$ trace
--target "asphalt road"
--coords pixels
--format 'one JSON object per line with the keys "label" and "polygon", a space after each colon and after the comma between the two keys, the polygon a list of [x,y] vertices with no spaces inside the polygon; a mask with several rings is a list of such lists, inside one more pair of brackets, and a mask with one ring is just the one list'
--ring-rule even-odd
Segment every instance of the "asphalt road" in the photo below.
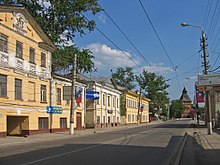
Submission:
{"label": "asphalt road", "polygon": [[64,164],[87,165],[110,165],[114,164],[127,165],[152,165],[164,165],[173,164],[177,156],[177,153],[183,140],[184,134],[191,128],[189,128],[192,121],[190,120],[183,120],[168,122],[162,124],[145,126],[141,126],[102,133],[97,133],[92,135],[58,140],[53,140],[45,142],[41,142],[17,145],[8,147],[3,150],[0,149],[0,165],[28,165],[32,164],[47,165],[60,165]]}

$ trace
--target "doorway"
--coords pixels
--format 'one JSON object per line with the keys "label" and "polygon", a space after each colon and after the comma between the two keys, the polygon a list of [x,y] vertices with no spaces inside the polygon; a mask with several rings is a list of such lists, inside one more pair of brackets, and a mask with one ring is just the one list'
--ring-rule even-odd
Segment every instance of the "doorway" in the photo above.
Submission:
{"label": "doorway", "polygon": [[76,130],[82,130],[82,114],[79,112],[77,112],[76,115]]}
{"label": "doorway", "polygon": [[22,136],[23,134],[23,130],[28,127],[28,117],[26,116],[7,116],[7,135],[10,136]]}

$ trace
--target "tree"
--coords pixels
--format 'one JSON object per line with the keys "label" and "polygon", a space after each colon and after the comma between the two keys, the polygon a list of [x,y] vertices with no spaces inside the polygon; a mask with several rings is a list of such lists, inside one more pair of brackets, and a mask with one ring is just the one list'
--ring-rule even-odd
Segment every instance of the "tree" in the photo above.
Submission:
{"label": "tree", "polygon": [[70,40],[74,42],[75,33],[77,32],[81,35],[86,34],[86,30],[93,31],[95,27],[95,21],[93,20],[89,21],[88,19],[84,17],[84,14],[89,13],[89,12],[94,15],[102,10],[97,0],[4,0],[0,3],[7,5],[16,4],[23,4],[37,21],[43,29],[50,37],[53,42],[58,45],[66,43]]}
{"label": "tree", "polygon": [[128,67],[124,68],[121,67],[117,68],[117,69],[116,73],[114,73],[112,74],[112,78],[113,78],[117,86],[118,84],[119,86],[127,88],[129,90],[131,90],[135,88],[135,83],[134,85],[135,77],[133,72],[133,68],[132,67]]}
{"label": "tree", "polygon": [[54,53],[53,64],[53,72],[59,72],[60,70],[64,70],[68,72],[66,73],[70,73],[72,68],[73,58],[74,60],[74,54],[78,55],[77,56],[77,72],[80,73],[87,72],[91,71],[94,67],[94,64],[91,59],[94,58],[91,51],[88,49],[83,49],[81,50],[75,46],[68,46],[63,48],[62,48],[57,51]]}
{"label": "tree", "polygon": [[185,109],[185,106],[183,105],[181,100],[172,100],[171,102],[170,111],[170,115],[171,117],[180,118],[182,113]]}
{"label": "tree", "polygon": [[158,114],[160,113],[159,111],[161,107],[165,107],[165,104],[167,104],[169,100],[168,97],[168,92],[165,90],[167,90],[169,86],[166,82],[165,78],[162,76],[154,74],[156,73],[151,73],[144,70],[143,71],[139,76],[136,76],[136,79],[141,89],[144,91],[147,98],[151,99],[151,104],[154,104],[150,106],[152,112],[154,112],[154,108],[157,108],[157,112]]}
{"label": "tree", "polygon": [[[81,50],[74,45],[70,46],[67,44],[70,42],[74,43],[74,38],[77,32],[82,36],[86,34],[86,31],[93,31],[95,27],[95,20],[89,20],[84,16],[86,13],[90,13],[94,15],[102,10],[97,0],[4,0],[0,3],[5,5],[20,4],[24,5],[29,11],[52,41],[59,49],[53,57],[53,71],[57,71],[57,69],[66,69],[66,67],[72,65],[72,61],[70,60],[74,53],[78,54],[78,71],[83,72],[92,71],[94,64],[91,59],[94,58],[88,49]],[[64,68],[61,67],[64,66]]]}

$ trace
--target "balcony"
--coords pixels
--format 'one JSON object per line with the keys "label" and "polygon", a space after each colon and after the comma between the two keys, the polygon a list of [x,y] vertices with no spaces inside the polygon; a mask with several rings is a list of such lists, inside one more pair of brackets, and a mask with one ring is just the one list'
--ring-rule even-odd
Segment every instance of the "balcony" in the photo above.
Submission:
{"label": "balcony", "polygon": [[0,53],[0,67],[5,68],[5,69],[10,68],[9,63],[9,57],[7,53],[1,52]]}
{"label": "balcony", "polygon": [[39,77],[42,80],[47,80],[51,78],[51,76],[50,69],[43,67],[40,66],[29,62],[29,61],[18,58],[13,55],[8,54],[10,53],[1,52],[0,50],[0,67],[3,69],[10,70],[8,69],[13,69],[15,73],[21,74],[24,75],[35,78]]}
{"label": "balcony", "polygon": [[21,74],[26,74],[27,72],[28,71],[24,69],[24,60],[22,59],[17,58],[15,59],[16,65],[15,64],[16,67],[14,69],[15,72]]}
{"label": "balcony", "polygon": [[29,63],[29,67],[28,76],[30,77],[37,78],[36,65],[31,63]]}

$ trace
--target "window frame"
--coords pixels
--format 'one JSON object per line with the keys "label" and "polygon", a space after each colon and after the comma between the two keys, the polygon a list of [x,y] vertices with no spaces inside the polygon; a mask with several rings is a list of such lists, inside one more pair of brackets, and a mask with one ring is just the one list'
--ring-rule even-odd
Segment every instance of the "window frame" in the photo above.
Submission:
{"label": "window frame", "polygon": [[61,105],[62,101],[61,103],[62,97],[62,93],[61,88],[57,88],[56,93],[56,97],[57,95],[56,100],[57,105]]}
{"label": "window frame", "polygon": [[38,126],[39,130],[48,130],[49,128],[49,121],[48,117],[39,117],[38,120]]}
{"label": "window frame", "polygon": [[42,52],[41,53],[41,67],[47,68],[46,67],[46,53]]}
{"label": "window frame", "polygon": [[0,97],[7,97],[7,75],[0,74]]}
{"label": "window frame", "polygon": [[29,52],[29,62],[35,64],[36,50],[34,48],[30,47]]}
{"label": "window frame", "polygon": [[15,78],[15,100],[22,100],[22,80],[20,79]]}
{"label": "window frame", "polygon": [[4,35],[5,34],[0,33],[0,51],[7,53],[8,51],[8,36]]}
{"label": "window frame", "polygon": [[[41,83],[40,93],[41,99],[40,97],[40,102],[43,103],[47,103],[47,86],[42,84]],[[44,89],[44,87],[45,87],[45,88]]]}
{"label": "window frame", "polygon": [[67,118],[61,117],[60,120],[60,128],[64,128],[63,129],[67,128]]}
{"label": "window frame", "polygon": [[111,105],[111,96],[109,94],[107,97],[107,106],[110,107]]}
{"label": "window frame", "polygon": [[22,59],[23,59],[23,43],[22,42],[16,41],[16,57]]}

